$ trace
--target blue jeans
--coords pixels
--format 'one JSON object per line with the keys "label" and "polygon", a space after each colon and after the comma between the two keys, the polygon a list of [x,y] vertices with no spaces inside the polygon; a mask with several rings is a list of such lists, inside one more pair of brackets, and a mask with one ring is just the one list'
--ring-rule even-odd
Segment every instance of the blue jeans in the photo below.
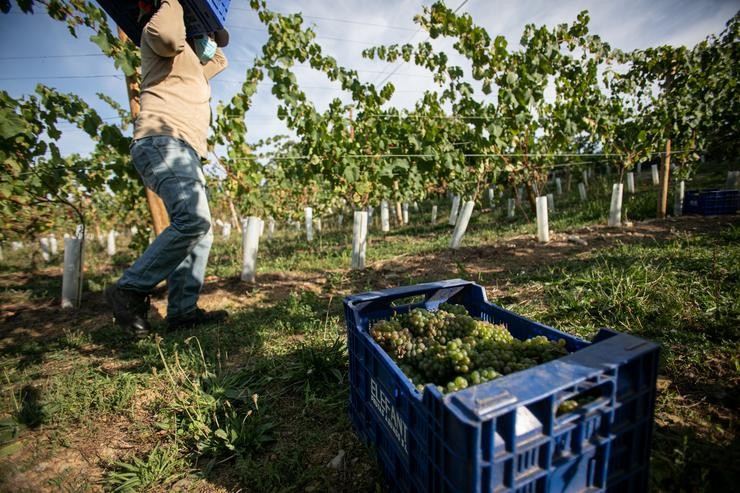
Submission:
{"label": "blue jeans", "polygon": [[130,268],[125,271],[118,283],[119,288],[148,293],[162,280],[167,279],[168,289],[168,301],[167,314],[168,318],[187,314],[195,309],[203,283],[209,254],[213,239],[210,210],[208,205],[205,180],[198,155],[188,144],[181,140],[167,136],[151,136],[136,141],[131,148],[133,162],[145,185],[162,198],[170,219],[170,225],[162,231]]}

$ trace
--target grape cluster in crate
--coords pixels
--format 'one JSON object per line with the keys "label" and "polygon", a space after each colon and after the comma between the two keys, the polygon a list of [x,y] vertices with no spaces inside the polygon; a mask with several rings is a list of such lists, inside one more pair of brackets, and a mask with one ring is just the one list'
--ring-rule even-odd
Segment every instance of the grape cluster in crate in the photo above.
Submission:
{"label": "grape cluster in crate", "polygon": [[556,359],[567,354],[564,340],[552,341],[541,335],[523,341],[513,337],[506,327],[471,317],[463,306],[445,303],[436,311],[430,311],[420,308],[415,309],[406,314],[396,315],[390,319],[376,322],[372,325],[371,334],[377,343],[388,353],[420,392],[427,383],[433,383],[442,393],[453,392]]}

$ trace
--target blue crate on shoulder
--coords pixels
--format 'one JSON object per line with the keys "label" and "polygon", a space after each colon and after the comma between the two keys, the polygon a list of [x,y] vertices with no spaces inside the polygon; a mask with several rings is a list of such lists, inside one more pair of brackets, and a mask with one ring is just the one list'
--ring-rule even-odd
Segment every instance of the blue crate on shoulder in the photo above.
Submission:
{"label": "blue crate on shoulder", "polygon": [[[458,279],[358,294],[344,298],[350,361],[350,415],[354,428],[364,440],[374,446],[390,490],[402,492],[540,492],[609,491],[638,492],[647,490],[649,454],[653,424],[659,346],[639,338],[603,328],[590,343],[488,303],[483,287]],[[556,360],[443,396],[432,384],[419,392],[368,332],[373,322],[420,307],[433,310],[446,301],[463,305],[473,317],[505,325],[515,337],[522,340],[542,335],[552,340],[565,339],[569,355]],[[587,402],[570,412],[559,414],[557,409],[563,401],[588,395]]]}
{"label": "blue crate on shoulder", "polygon": [[684,196],[682,213],[687,214],[718,215],[735,214],[740,208],[740,190],[705,190],[687,191]]}
{"label": "blue crate on shoulder", "polygon": [[[179,0],[183,7],[188,38],[198,35],[219,30],[224,27],[230,4],[230,0]],[[137,20],[139,15],[138,1],[134,0],[97,0],[99,4],[136,45],[140,47],[141,34],[143,27]]]}

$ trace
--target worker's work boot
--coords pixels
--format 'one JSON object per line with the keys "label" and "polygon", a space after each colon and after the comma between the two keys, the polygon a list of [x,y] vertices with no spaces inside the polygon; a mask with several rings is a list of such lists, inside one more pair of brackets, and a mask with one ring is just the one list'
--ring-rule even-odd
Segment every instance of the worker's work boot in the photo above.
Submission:
{"label": "worker's work boot", "polygon": [[128,331],[136,338],[143,338],[149,335],[151,328],[147,318],[150,305],[150,295],[145,293],[129,290],[119,288],[115,283],[106,289],[105,296],[108,303],[111,306],[116,323],[121,327]]}

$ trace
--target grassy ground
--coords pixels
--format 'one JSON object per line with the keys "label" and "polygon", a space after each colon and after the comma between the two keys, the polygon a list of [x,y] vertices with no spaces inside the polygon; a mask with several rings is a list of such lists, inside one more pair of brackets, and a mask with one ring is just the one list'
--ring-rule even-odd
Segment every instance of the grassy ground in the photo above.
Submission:
{"label": "grassy ground", "polygon": [[[552,242],[541,246],[534,241],[534,226],[523,217],[508,223],[497,209],[476,214],[460,251],[448,250],[450,226],[426,224],[427,205],[408,226],[384,235],[371,229],[368,270],[349,272],[351,231],[326,228],[311,245],[288,231],[261,245],[257,286],[240,283],[238,238],[216,241],[201,305],[227,308],[233,313],[228,323],[180,333],[165,333],[136,343],[123,336],[111,322],[101,292],[134,257],[126,248],[111,261],[98,245],[90,245],[83,307],[74,313],[57,310],[61,268],[29,265],[29,251],[9,252],[0,267],[0,361],[2,384],[0,418],[0,491],[192,490],[205,491],[377,491],[384,488],[371,452],[356,438],[347,417],[348,375],[341,297],[354,292],[459,276],[483,284],[491,301],[581,337],[590,337],[598,327],[608,326],[660,342],[662,351],[652,464],[652,486],[657,491],[728,491],[740,472],[737,389],[740,382],[740,217],[692,217],[652,221],[657,197],[645,172],[637,196],[625,196],[626,217],[635,224],[621,229],[603,227],[608,209],[608,180],[594,182],[589,190],[593,202],[581,206],[575,191],[557,201],[557,211],[551,218]],[[710,168],[688,189],[720,184],[726,168]],[[159,328],[165,311],[164,292],[158,291],[151,316]],[[339,455],[344,456],[338,468],[328,464]]]}

